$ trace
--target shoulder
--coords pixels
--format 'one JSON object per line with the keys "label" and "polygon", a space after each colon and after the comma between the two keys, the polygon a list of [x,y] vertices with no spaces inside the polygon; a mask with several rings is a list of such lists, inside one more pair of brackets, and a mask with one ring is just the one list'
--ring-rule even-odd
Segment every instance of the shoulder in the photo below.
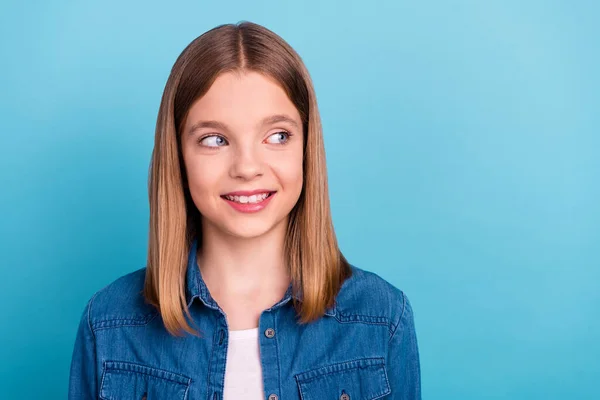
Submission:
{"label": "shoulder", "polygon": [[88,303],[89,324],[93,330],[118,326],[129,325],[144,325],[156,316],[158,312],[154,307],[146,303],[143,294],[143,290],[145,278],[146,268],[144,267],[119,277],[93,294]]}
{"label": "shoulder", "polygon": [[401,320],[408,312],[413,313],[405,292],[378,274],[374,272],[363,269],[351,264],[352,275],[344,282],[337,297],[337,306],[338,318],[357,322],[388,324],[390,333],[394,332]]}

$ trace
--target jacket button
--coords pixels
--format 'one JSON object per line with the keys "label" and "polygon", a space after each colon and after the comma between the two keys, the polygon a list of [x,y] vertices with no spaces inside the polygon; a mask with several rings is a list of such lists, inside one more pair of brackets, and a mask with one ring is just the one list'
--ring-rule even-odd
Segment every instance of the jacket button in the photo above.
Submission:
{"label": "jacket button", "polygon": [[[273,338],[275,335],[275,330],[271,328],[269,328],[265,330],[265,336],[269,338]],[[276,396],[274,399],[269,398],[269,400],[276,400]]]}
{"label": "jacket button", "polygon": [[278,396],[275,394],[270,394],[268,398],[268,400],[278,400]]}
{"label": "jacket button", "polygon": [[340,396],[340,400],[350,400],[350,396],[346,393],[344,393]]}

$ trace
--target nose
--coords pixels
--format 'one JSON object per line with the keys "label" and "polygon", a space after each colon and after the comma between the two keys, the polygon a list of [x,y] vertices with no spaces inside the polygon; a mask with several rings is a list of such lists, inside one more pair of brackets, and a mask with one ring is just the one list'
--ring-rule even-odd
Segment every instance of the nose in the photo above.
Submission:
{"label": "nose", "polygon": [[263,174],[263,166],[259,150],[253,146],[249,146],[245,147],[238,147],[237,151],[234,153],[230,171],[230,176],[235,179],[251,180]]}

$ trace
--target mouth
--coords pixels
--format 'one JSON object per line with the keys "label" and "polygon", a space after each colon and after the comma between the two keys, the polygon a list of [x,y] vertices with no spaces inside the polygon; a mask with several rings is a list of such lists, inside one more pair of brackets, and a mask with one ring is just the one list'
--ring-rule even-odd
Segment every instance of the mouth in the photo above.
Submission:
{"label": "mouth", "polygon": [[267,199],[273,196],[277,191],[265,191],[263,192],[259,192],[248,195],[228,194],[219,196],[222,198],[229,201],[240,204],[259,204],[263,202]]}

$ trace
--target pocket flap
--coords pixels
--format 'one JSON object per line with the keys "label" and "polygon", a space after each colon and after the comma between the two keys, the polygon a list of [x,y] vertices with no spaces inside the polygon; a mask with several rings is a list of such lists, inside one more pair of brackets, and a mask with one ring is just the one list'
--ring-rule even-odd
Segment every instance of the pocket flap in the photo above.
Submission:
{"label": "pocket flap", "polygon": [[107,400],[121,400],[125,399],[140,400],[144,398],[157,400],[168,399],[172,399],[185,400],[187,395],[191,379],[185,376],[168,371],[155,368],[135,363],[119,361],[105,361],[103,371],[100,392],[100,399]]}
{"label": "pocket flap", "polygon": [[381,357],[374,358],[363,358],[340,363],[332,364],[297,374],[295,376],[302,400],[370,400],[379,398],[391,393],[385,365],[385,359]]}

